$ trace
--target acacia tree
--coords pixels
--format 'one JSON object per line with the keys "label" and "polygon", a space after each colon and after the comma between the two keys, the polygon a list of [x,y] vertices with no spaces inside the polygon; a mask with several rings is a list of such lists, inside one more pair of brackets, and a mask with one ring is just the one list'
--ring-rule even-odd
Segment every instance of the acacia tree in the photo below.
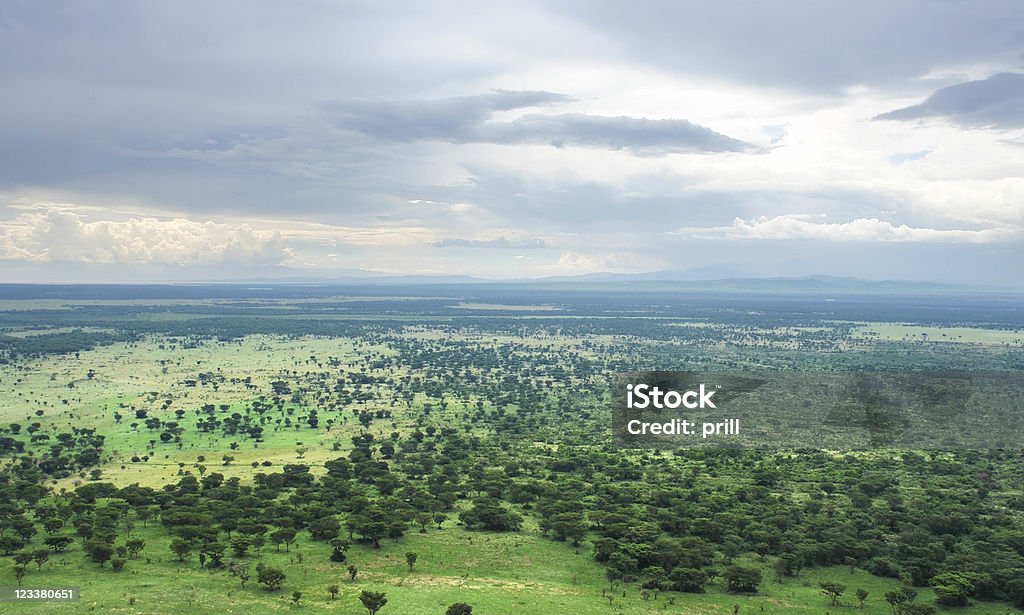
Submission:
{"label": "acacia tree", "polygon": [[284,528],[272,533],[270,537],[271,541],[275,544],[275,548],[279,550],[279,546],[283,543],[286,547],[286,552],[290,552],[290,545],[295,542],[296,532],[293,528]]}
{"label": "acacia tree", "polygon": [[280,569],[267,566],[259,570],[257,579],[259,584],[264,585],[269,592],[280,588],[286,577],[285,573]]}
{"label": "acacia tree", "polygon": [[33,561],[37,564],[38,569],[41,570],[42,565],[48,561],[49,557],[49,551],[46,549],[37,549],[32,552],[32,557]]}
{"label": "acacia tree", "polygon": [[126,547],[132,559],[137,559],[138,555],[142,550],[145,546],[145,541],[141,539],[131,539],[126,542]]}
{"label": "acacia tree", "polygon": [[831,581],[820,583],[821,593],[827,596],[831,599],[831,606],[837,606],[839,598],[846,591],[846,586],[836,582]]}
{"label": "acacia tree", "polygon": [[51,536],[44,539],[44,544],[55,552],[64,552],[73,541],[72,537],[64,536]]}
{"label": "acacia tree", "polygon": [[90,540],[83,546],[91,559],[102,567],[106,561],[110,560],[114,553],[114,549],[110,544],[103,541],[95,540]]}
{"label": "acacia tree", "polygon": [[405,555],[409,571],[412,572],[415,564],[418,558],[417,553],[413,552],[407,552]]}
{"label": "acacia tree", "polygon": [[360,597],[361,604],[367,609],[369,615],[375,615],[382,607],[386,605],[388,601],[384,592],[373,592],[366,590],[362,590]]}
{"label": "acacia tree", "polygon": [[178,561],[183,562],[186,556],[191,550],[191,544],[186,540],[179,538],[174,538],[169,546],[170,550],[178,556]]}

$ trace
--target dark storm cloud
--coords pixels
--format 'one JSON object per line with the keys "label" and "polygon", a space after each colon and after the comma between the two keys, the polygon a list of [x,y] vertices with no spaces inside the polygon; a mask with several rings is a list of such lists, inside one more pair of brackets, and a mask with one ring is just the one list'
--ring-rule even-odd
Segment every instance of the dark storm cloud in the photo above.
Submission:
{"label": "dark storm cloud", "polygon": [[835,2],[796,0],[785,2],[707,2],[703,0],[653,0],[637,4],[610,0],[578,0],[550,5],[568,17],[581,21],[612,39],[634,62],[694,74],[709,74],[744,83],[821,92],[838,92],[845,86],[892,84],[927,74],[932,68],[993,60],[1018,64],[1024,44],[1024,4],[1016,0],[930,0]]}
{"label": "dark storm cloud", "polygon": [[432,244],[434,247],[443,248],[453,247],[472,248],[522,249],[545,249],[553,247],[540,238],[533,238],[521,240],[510,240],[503,236],[497,238],[488,240],[479,240],[456,238],[447,238]]}
{"label": "dark storm cloud", "polygon": [[579,146],[632,151],[639,154],[652,155],[674,152],[734,152],[751,148],[748,144],[683,119],[655,120],[624,116],[612,117],[575,113],[545,115],[531,112],[508,122],[490,120],[494,113],[571,102],[570,96],[548,92],[514,91],[497,91],[484,95],[431,100],[385,101],[356,100],[333,103],[327,108],[339,126],[387,141],[407,142],[431,139],[453,143],[548,144],[558,147]]}
{"label": "dark storm cloud", "polygon": [[1024,73],[1000,73],[985,79],[967,82],[940,89],[919,104],[877,115],[875,119],[884,120],[914,120],[931,117],[945,118],[963,127],[1018,128],[1024,126]]}

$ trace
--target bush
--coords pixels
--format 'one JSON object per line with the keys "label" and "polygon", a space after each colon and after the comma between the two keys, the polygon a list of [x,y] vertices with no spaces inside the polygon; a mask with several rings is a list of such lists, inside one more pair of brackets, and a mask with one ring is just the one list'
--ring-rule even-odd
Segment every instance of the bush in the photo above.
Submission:
{"label": "bush", "polygon": [[708,579],[706,573],[700,570],[691,568],[676,568],[670,573],[669,578],[671,582],[671,590],[690,593],[705,593],[705,585]]}
{"label": "bush", "polygon": [[267,590],[271,591],[278,589],[282,586],[286,576],[284,572],[280,569],[268,566],[265,566],[258,571],[258,583],[265,586]]}
{"label": "bush", "polygon": [[974,591],[974,584],[963,575],[956,573],[946,573],[934,576],[929,582],[936,594],[937,604],[956,607],[968,606],[969,602],[968,598]]}
{"label": "bush", "polygon": [[759,585],[762,579],[762,572],[758,569],[734,565],[726,569],[723,575],[726,581],[727,591],[734,593],[756,593]]}

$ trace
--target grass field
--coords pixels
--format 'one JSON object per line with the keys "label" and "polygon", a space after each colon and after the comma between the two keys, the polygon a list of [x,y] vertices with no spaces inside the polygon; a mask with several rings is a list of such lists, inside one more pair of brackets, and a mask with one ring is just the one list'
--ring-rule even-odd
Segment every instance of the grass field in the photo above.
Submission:
{"label": "grass field", "polygon": [[[176,480],[180,464],[194,465],[200,455],[207,458],[206,464],[229,476],[252,477],[251,462],[271,461],[275,466],[299,462],[317,466],[338,454],[332,451],[334,440],[346,440],[355,430],[341,427],[312,436],[308,430],[296,434],[292,429],[267,430],[263,443],[238,441],[238,450],[227,449],[229,442],[215,434],[192,438],[180,449],[174,442],[153,444],[156,455],[143,463],[131,463],[131,457],[145,455],[149,441],[158,435],[138,424],[134,409],[143,409],[155,416],[173,420],[175,409],[186,409],[182,422],[194,421],[193,411],[206,403],[228,404],[235,408],[257,395],[236,379],[250,378],[253,386],[263,391],[284,370],[309,369],[311,356],[339,358],[342,368],[359,360],[359,353],[387,352],[364,344],[357,348],[351,340],[309,338],[298,340],[253,335],[236,343],[208,341],[190,349],[161,340],[106,346],[74,355],[63,355],[0,367],[0,421],[39,422],[45,432],[79,427],[94,428],[106,436],[107,459],[101,467],[105,479],[120,485],[136,483],[155,487]],[[225,377],[217,386],[187,386],[185,382],[204,372]],[[69,488],[76,478],[58,480],[56,488]],[[229,466],[222,465],[221,457],[227,453],[236,458]],[[308,450],[300,460],[295,449],[302,447]],[[171,407],[162,407],[165,399],[174,399]],[[118,424],[113,417],[116,411],[124,417]]]}
{"label": "grass field", "polygon": [[1024,331],[992,329],[973,327],[936,327],[894,323],[868,323],[854,326],[852,333],[855,338],[894,341],[921,341],[989,345],[1008,345],[1020,347],[1024,344]]}
{"label": "grass field", "polygon": [[[411,533],[398,542],[385,541],[380,549],[356,545],[348,553],[350,560],[340,565],[329,561],[329,546],[304,539],[288,551],[265,547],[259,558],[252,555],[243,560],[254,566],[257,560],[288,570],[286,590],[267,592],[251,580],[244,589],[225,571],[201,570],[194,554],[181,563],[168,548],[169,538],[161,531],[139,527],[133,535],[146,539],[146,548],[139,560],[132,560],[118,573],[83,560],[81,552],[72,551],[55,557],[38,572],[33,564],[23,582],[24,587],[61,587],[72,582],[81,589],[81,601],[70,603],[0,603],[0,613],[118,613],[138,615],[149,613],[192,614],[302,612],[336,611],[355,614],[364,612],[357,598],[361,590],[384,591],[389,599],[382,613],[425,615],[441,614],[452,602],[472,603],[475,613],[505,615],[521,613],[628,613],[731,614],[736,604],[742,613],[862,613],[883,615],[891,612],[883,593],[897,588],[897,583],[841,567],[809,570],[780,584],[775,582],[768,567],[751,558],[747,563],[762,567],[764,580],[758,596],[727,595],[719,584],[712,584],[706,594],[663,592],[644,601],[636,585],[617,585],[610,605],[603,593],[609,586],[601,566],[593,561],[586,543],[579,550],[541,537],[531,525],[515,535],[469,532],[448,521],[441,530],[434,527],[425,534]],[[841,582],[849,587],[840,607],[831,607],[817,584],[825,580]],[[1005,615],[1007,606],[979,604],[968,609],[974,615]],[[870,595],[863,610],[857,607],[853,591],[863,587]],[[408,571],[404,555],[411,550],[419,555],[413,572]],[[934,603],[934,593],[922,588],[917,601]],[[336,582],[342,590],[332,602],[326,587]],[[360,570],[351,582],[345,569],[351,562]],[[13,575],[5,570],[0,584],[16,585]],[[304,594],[296,606],[290,598],[293,590]],[[962,613],[964,609],[946,609],[939,612]]]}

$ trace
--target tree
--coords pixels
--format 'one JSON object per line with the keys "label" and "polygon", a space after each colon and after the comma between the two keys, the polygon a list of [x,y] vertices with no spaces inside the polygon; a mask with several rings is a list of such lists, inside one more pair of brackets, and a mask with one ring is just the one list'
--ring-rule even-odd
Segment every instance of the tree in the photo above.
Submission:
{"label": "tree", "polygon": [[171,542],[169,547],[171,551],[177,555],[179,562],[183,562],[187,554],[190,553],[192,548],[189,542],[180,538],[174,538]]}
{"label": "tree", "polygon": [[546,518],[542,520],[541,526],[543,530],[551,530],[555,540],[561,541],[570,540],[572,545],[578,547],[582,539],[586,534],[588,525],[582,512],[574,511],[569,511],[552,515],[550,519]]}
{"label": "tree", "polygon": [[115,551],[113,547],[107,542],[100,540],[89,540],[83,546],[83,548],[89,556],[92,561],[99,563],[101,567],[112,557]]}
{"label": "tree", "polygon": [[338,536],[340,529],[340,525],[336,518],[332,516],[325,516],[314,520],[309,523],[308,528],[311,536],[314,540],[323,541],[332,539]]}
{"label": "tree", "polygon": [[893,610],[894,615],[899,615],[905,605],[911,603],[916,599],[917,591],[910,587],[903,587],[903,588],[885,593],[885,598],[887,602]]}
{"label": "tree", "polygon": [[358,571],[357,567],[353,565],[349,565],[347,568],[348,574],[349,572],[350,581],[354,581],[357,575]]}
{"label": "tree", "polygon": [[846,590],[846,586],[836,582],[831,581],[820,583],[821,593],[827,596],[831,599],[831,606],[837,606],[839,598]]}
{"label": "tree", "polygon": [[781,554],[778,560],[772,565],[778,582],[782,583],[785,578],[797,575],[802,567],[802,562],[800,557],[796,553],[786,552]]}
{"label": "tree", "polygon": [[145,546],[145,541],[141,539],[131,539],[126,542],[126,547],[132,559],[136,559],[138,555],[142,550]]}
{"label": "tree", "polygon": [[649,566],[643,570],[643,578],[642,589],[661,591],[668,587],[668,576],[665,570],[659,566]]}
{"label": "tree", "polygon": [[336,584],[332,584],[325,589],[329,592],[331,596],[331,600],[335,599],[341,588]]}
{"label": "tree", "polygon": [[734,565],[727,568],[723,575],[726,581],[728,591],[732,593],[756,593],[759,585],[762,579],[762,572],[758,569]]}
{"label": "tree", "polygon": [[682,592],[693,593],[705,593],[705,585],[708,579],[706,573],[698,569],[686,568],[675,568],[669,575],[669,579],[671,583],[671,589]]}
{"label": "tree", "polygon": [[446,615],[472,615],[472,607],[466,603],[455,603],[450,605],[446,611]]}
{"label": "tree", "polygon": [[366,510],[361,513],[350,516],[347,526],[350,531],[359,534],[364,539],[373,543],[374,548],[380,548],[380,540],[388,536],[388,524],[383,520],[384,515],[380,510]]}
{"label": "tree", "polygon": [[50,556],[49,551],[45,549],[37,549],[32,552],[32,558],[35,562],[40,570],[43,564],[47,562]]}
{"label": "tree", "polygon": [[111,561],[112,569],[117,572],[121,571],[125,567],[126,561],[122,558],[112,558]]}
{"label": "tree", "polygon": [[405,556],[409,571],[412,572],[415,564],[417,560],[418,556],[415,552],[406,552]]}
{"label": "tree", "polygon": [[268,566],[259,569],[257,579],[259,584],[264,585],[268,591],[278,590],[281,587],[286,577],[285,573],[280,569]]}
{"label": "tree", "polygon": [[208,556],[210,560],[209,567],[212,568],[219,568],[223,566],[223,556],[225,549],[225,545],[218,542],[211,542],[202,546],[200,554]]}
{"label": "tree", "polygon": [[1020,608],[1024,608],[1024,578],[1015,578],[1009,580],[1006,584],[1004,590],[1015,607]]}
{"label": "tree", "polygon": [[0,549],[5,555],[9,555],[22,548],[27,544],[25,540],[15,536],[0,536]]}
{"label": "tree", "polygon": [[330,560],[337,563],[343,563],[347,560],[346,552],[350,545],[348,541],[340,538],[335,538],[330,541],[330,545],[332,546],[332,552],[330,556]]}
{"label": "tree", "polygon": [[292,595],[291,597],[294,604],[298,605],[299,601],[302,597],[302,593],[299,591],[293,591]]}
{"label": "tree", "polygon": [[513,531],[519,531],[523,519],[521,515],[502,506],[498,500],[494,498],[487,497],[477,499],[471,508],[459,514],[459,519],[470,529],[481,529],[498,532]]}
{"label": "tree", "polygon": [[936,594],[937,603],[944,606],[960,607],[969,605],[969,596],[975,591],[974,583],[964,575],[953,572],[936,575],[929,581]]}
{"label": "tree", "polygon": [[363,590],[360,595],[360,601],[367,610],[370,615],[375,615],[388,602],[384,592],[372,592],[367,590]]}
{"label": "tree", "polygon": [[858,588],[855,593],[860,608],[863,609],[866,601],[870,593],[862,588]]}
{"label": "tree", "polygon": [[45,520],[43,524],[45,531],[49,534],[53,534],[60,530],[64,525],[64,521],[59,518],[53,517]]}
{"label": "tree", "polygon": [[286,546],[286,552],[290,552],[290,544],[295,543],[296,531],[292,528],[283,528],[271,534],[270,539],[278,550],[280,545],[283,544]]}
{"label": "tree", "polygon": [[43,541],[46,546],[55,552],[64,552],[73,541],[71,537],[66,536],[50,536]]}
{"label": "tree", "polygon": [[240,558],[245,556],[250,545],[250,541],[246,538],[242,537],[236,537],[231,539],[231,546],[233,555]]}
{"label": "tree", "polygon": [[14,565],[14,574],[19,586],[21,586],[24,577],[26,573],[26,568],[23,566]]}

